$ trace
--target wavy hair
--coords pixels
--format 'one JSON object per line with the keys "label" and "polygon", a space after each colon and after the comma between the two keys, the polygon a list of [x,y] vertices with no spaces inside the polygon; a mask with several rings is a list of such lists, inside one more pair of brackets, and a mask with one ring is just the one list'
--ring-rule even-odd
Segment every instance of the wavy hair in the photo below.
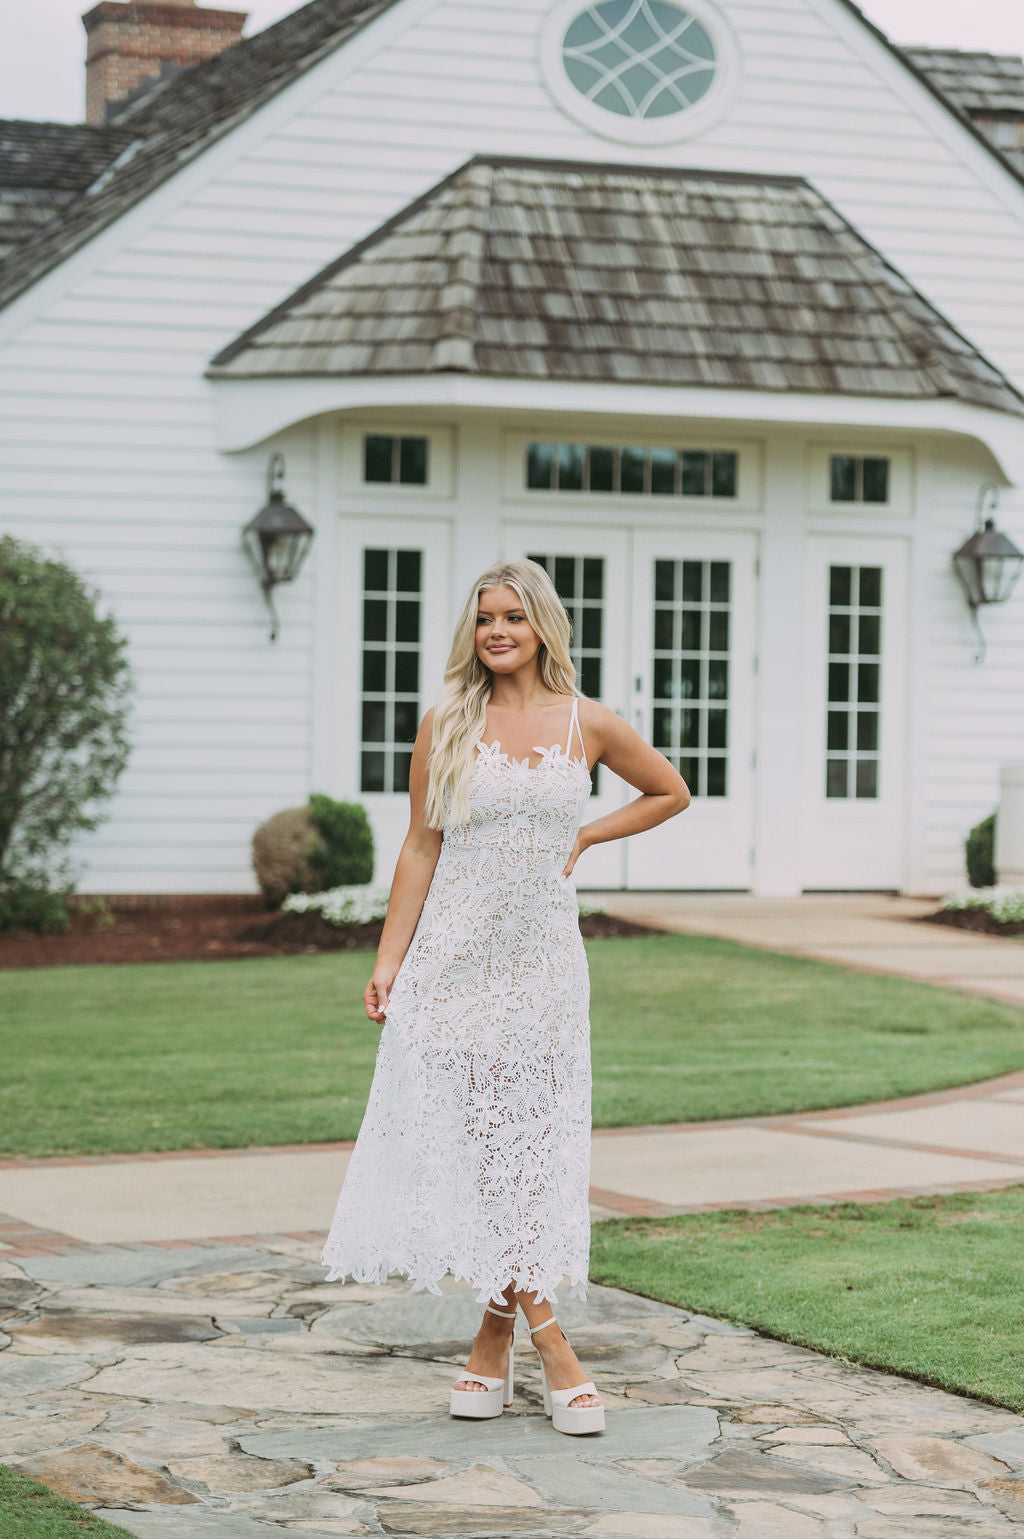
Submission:
{"label": "wavy hair", "polygon": [[494,563],[474,582],[457,622],[444,677],[445,687],[434,709],[425,814],[427,826],[440,830],[447,818],[454,822],[464,821],[468,813],[467,789],[473,763],[475,746],[485,728],[487,703],[492,692],[493,674],[477,656],[475,641],[480,594],[504,586],[513,590],[520,599],[526,619],[540,639],[538,662],[543,685],[554,694],[575,695],[576,675],[569,651],[571,631],[568,615],[546,570],[535,561],[521,560]]}

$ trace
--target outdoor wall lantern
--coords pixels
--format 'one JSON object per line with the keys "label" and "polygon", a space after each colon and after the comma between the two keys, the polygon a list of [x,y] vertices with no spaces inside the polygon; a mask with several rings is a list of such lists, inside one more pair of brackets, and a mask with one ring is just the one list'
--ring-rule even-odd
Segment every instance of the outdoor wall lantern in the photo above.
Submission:
{"label": "outdoor wall lantern", "polygon": [[1012,593],[1024,564],[1024,555],[1011,540],[997,529],[992,516],[998,505],[998,489],[991,484],[981,487],[978,500],[979,526],[971,536],[953,555],[953,564],[964,588],[979,644],[974,661],[979,664],[984,659],[986,646],[978,614],[980,606],[1007,602]]}
{"label": "outdoor wall lantern", "polygon": [[285,500],[283,485],[285,466],[284,456],[276,451],[269,461],[267,481],[268,502],[243,529],[242,540],[259,578],[265,600],[272,619],[271,640],[277,640],[279,621],[273,598],[273,589],[277,584],[294,580],[302,566],[313,540],[314,531],[298,511]]}

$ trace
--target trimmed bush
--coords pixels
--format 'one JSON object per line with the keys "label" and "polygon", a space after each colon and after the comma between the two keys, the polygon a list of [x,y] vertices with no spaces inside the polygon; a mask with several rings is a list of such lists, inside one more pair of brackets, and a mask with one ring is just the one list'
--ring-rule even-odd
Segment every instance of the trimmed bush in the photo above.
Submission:
{"label": "trimmed bush", "polygon": [[374,860],[373,835],[365,812],[361,805],[334,801],[325,795],[314,793],[305,807],[286,809],[272,816],[256,830],[252,843],[253,865],[257,880],[269,906],[277,908],[291,893],[317,893],[342,886],[362,885],[372,880]]}
{"label": "trimmed bush", "polygon": [[279,811],[257,829],[252,840],[252,856],[255,875],[269,907],[278,907],[289,893],[315,891],[320,883],[309,858],[317,838],[307,806]]}
{"label": "trimmed bush", "polygon": [[311,851],[310,862],[320,878],[319,890],[369,883],[372,879],[374,866],[374,840],[368,817],[363,807],[356,803],[335,801],[323,794],[315,793],[310,797],[309,809],[312,822],[321,842]]}
{"label": "trimmed bush", "polygon": [[985,888],[995,886],[994,850],[996,814],[992,813],[970,830],[965,843],[966,865],[968,879],[972,887]]}

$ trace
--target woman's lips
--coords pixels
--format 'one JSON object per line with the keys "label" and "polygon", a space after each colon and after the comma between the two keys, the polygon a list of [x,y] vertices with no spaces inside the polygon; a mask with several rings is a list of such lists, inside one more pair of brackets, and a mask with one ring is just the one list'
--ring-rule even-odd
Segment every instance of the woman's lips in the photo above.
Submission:
{"label": "woman's lips", "polygon": [[490,646],[487,650],[492,653],[504,653],[512,650],[512,645],[502,645],[500,646]]}

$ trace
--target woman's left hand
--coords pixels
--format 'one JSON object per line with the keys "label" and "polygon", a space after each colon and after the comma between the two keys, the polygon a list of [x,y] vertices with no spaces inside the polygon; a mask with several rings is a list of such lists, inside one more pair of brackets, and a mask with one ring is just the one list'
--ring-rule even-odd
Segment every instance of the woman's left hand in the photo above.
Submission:
{"label": "woman's left hand", "polygon": [[587,846],[581,829],[577,836],[568,860],[563,870],[562,874],[566,877],[570,876],[579,857]]}

